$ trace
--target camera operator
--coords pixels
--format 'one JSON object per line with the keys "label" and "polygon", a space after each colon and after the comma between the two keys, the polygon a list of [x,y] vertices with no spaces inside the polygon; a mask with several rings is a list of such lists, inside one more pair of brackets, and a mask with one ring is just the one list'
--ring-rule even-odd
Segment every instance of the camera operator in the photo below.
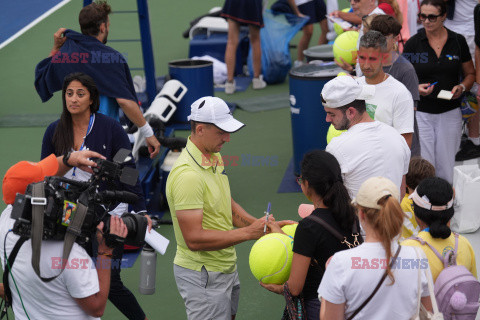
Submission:
{"label": "camera operator", "polygon": [[[99,96],[99,91],[94,81],[89,75],[82,73],[73,73],[66,76],[63,82],[62,95],[62,113],[59,120],[55,121],[48,126],[45,132],[42,145],[41,159],[54,152],[57,156],[64,154],[67,159],[73,154],[72,150],[93,150],[104,154],[108,161],[112,161],[119,150],[131,148],[131,144],[126,133],[120,124],[115,120],[98,112],[100,103]],[[120,273],[121,269],[118,264],[114,264],[111,277],[110,301],[130,320],[145,320],[146,316],[134,295],[122,282]],[[99,191],[116,189],[115,190],[131,192],[138,196],[139,200],[130,205],[133,212],[140,213],[146,213],[146,207],[142,189],[138,178],[136,184],[132,186],[118,181],[99,184]],[[66,178],[81,181],[87,181],[92,175],[74,166],[65,174]],[[111,214],[120,215],[129,210],[127,204],[115,202],[108,208]],[[117,247],[112,258],[121,260],[123,255],[123,247]],[[84,246],[91,255],[95,255],[95,244],[89,242]],[[132,156],[124,165],[134,169],[136,167]],[[152,225],[151,220],[147,217],[150,231]]]}
{"label": "camera operator", "polygon": [[[107,246],[102,232],[103,222],[97,226],[97,237],[99,254],[95,265],[93,261],[82,247],[75,243],[70,253],[68,261],[64,262],[65,268],[60,276],[49,282],[43,282],[35,273],[31,262],[32,251],[31,240],[27,241],[21,246],[9,277],[9,282],[12,295],[12,304],[16,319],[64,319],[68,317],[72,319],[91,319],[102,315],[105,308],[110,286],[110,266],[113,249]],[[0,253],[2,264],[5,270],[5,256],[9,256],[19,237],[19,236],[10,232],[15,222],[10,216],[16,193],[25,193],[28,184],[41,181],[47,176],[63,174],[70,169],[66,165],[73,165],[91,171],[88,166],[95,167],[96,163],[87,159],[92,157],[105,158],[97,153],[89,150],[73,153],[65,165],[62,156],[56,158],[53,154],[37,163],[23,161],[16,164],[7,171],[3,180],[2,188],[4,201],[8,205],[0,217]],[[63,241],[42,241],[41,250],[40,268],[42,277],[52,277],[58,275],[62,270],[62,263]],[[126,226],[120,218],[112,216],[110,222],[110,234],[124,238],[127,234]]]}

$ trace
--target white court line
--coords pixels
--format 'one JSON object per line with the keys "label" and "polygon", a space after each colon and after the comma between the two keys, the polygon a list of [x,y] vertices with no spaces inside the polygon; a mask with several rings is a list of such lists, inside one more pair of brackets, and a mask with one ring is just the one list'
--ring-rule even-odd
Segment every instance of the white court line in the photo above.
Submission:
{"label": "white court line", "polygon": [[66,4],[72,0],[63,0],[63,1],[59,3],[44,13],[26,26],[20,30],[12,36],[0,44],[0,49],[1,49],[6,46],[17,38],[40,22],[47,17]]}

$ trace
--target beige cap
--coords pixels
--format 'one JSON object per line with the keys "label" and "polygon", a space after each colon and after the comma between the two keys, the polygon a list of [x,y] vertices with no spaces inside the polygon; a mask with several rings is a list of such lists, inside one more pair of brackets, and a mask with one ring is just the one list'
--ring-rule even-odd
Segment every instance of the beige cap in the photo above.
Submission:
{"label": "beige cap", "polygon": [[379,209],[383,208],[377,203],[380,199],[387,195],[392,195],[398,202],[400,198],[399,189],[391,180],[384,177],[371,177],[364,182],[361,186],[356,196],[351,203],[360,205],[367,208]]}

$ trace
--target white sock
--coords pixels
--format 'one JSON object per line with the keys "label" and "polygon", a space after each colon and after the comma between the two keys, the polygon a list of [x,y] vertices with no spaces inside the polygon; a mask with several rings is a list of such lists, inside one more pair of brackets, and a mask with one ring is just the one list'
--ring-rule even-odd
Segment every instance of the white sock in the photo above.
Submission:
{"label": "white sock", "polygon": [[479,146],[480,144],[480,137],[472,138],[474,137],[468,137],[468,138],[474,145]]}

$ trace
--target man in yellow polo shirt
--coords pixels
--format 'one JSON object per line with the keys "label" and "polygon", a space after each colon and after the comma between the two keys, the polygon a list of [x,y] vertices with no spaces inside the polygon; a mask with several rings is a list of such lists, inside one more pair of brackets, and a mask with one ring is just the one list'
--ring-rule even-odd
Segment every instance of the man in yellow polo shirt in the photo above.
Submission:
{"label": "man in yellow polo shirt", "polygon": [[230,134],[242,128],[244,124],[234,119],[225,101],[215,97],[202,97],[191,105],[191,114],[188,118],[191,122],[191,133],[186,146],[172,168],[167,181],[166,194],[172,217],[177,245],[177,250],[174,262],[174,273],[178,289],[185,303],[188,319],[220,319],[231,320],[237,313],[240,285],[236,268],[236,254],[234,245],[246,241],[260,238],[264,233],[265,218],[257,219],[249,214],[231,198],[229,183],[220,152],[223,144],[230,141]]}

